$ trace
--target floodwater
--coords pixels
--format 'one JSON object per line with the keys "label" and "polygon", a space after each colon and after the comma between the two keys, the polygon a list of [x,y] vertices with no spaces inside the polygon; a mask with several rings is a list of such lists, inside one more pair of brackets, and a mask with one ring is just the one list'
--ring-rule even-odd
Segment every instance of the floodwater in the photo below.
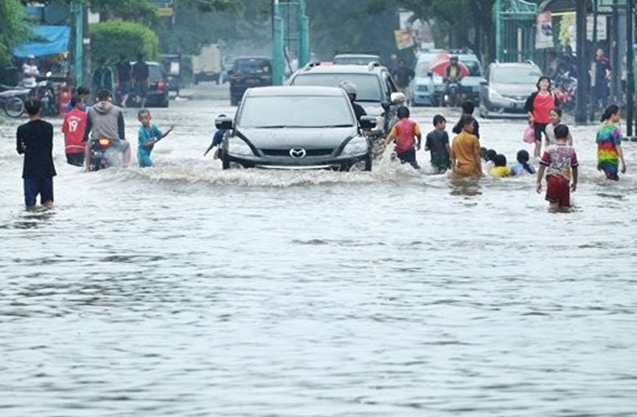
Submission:
{"label": "floodwater", "polygon": [[[455,181],[384,161],[370,173],[222,171],[217,161],[202,156],[210,141],[215,115],[234,111],[224,101],[194,99],[151,111],[160,128],[175,122],[177,129],[154,149],[154,169],[113,169],[88,174],[65,164],[61,133],[56,136],[55,210],[28,214],[22,207],[21,158],[14,151],[15,120],[0,119],[0,415],[13,417],[42,416],[496,416],[637,416],[637,257],[635,143],[623,144],[629,171],[618,184],[605,181],[595,168],[594,126],[575,127],[574,136],[581,165],[580,187],[573,197],[575,208],[569,213],[550,213],[542,195],[535,194],[533,177]],[[482,145],[505,153],[511,163],[520,148],[524,121],[481,120]],[[412,115],[428,131],[435,109],[416,109]],[[135,139],[138,126],[134,110],[127,111],[127,137]],[[453,122],[458,112],[443,109]],[[426,166],[429,158],[419,153],[419,161]],[[57,133],[62,120],[53,119]]]}

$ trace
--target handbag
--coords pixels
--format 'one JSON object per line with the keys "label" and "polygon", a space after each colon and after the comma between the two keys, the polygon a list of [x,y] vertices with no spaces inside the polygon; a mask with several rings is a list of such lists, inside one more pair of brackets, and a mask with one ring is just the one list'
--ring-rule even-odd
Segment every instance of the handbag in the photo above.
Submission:
{"label": "handbag", "polygon": [[527,143],[534,143],[535,141],[535,130],[532,124],[530,122],[525,129],[523,135],[523,141]]}

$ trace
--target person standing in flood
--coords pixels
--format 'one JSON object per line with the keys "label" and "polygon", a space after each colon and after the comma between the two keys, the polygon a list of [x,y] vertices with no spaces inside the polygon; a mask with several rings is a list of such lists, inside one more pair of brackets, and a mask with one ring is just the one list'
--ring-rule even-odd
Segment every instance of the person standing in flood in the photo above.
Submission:
{"label": "person standing in flood", "polygon": [[24,199],[27,210],[31,211],[35,209],[37,196],[40,195],[40,204],[48,209],[52,208],[54,199],[53,188],[53,178],[56,174],[52,155],[53,143],[53,125],[41,119],[41,112],[42,104],[38,98],[31,98],[25,101],[25,108],[30,121],[18,127],[16,136],[17,154],[24,154],[23,175]]}
{"label": "person standing in flood", "polygon": [[598,170],[603,171],[607,178],[615,181],[619,180],[618,171],[626,173],[626,165],[621,145],[622,136],[618,123],[620,119],[620,108],[615,104],[607,106],[601,118],[602,125],[598,128],[596,140],[598,147],[597,156],[598,154]]}
{"label": "person standing in flood", "polygon": [[526,101],[525,106],[529,121],[533,125],[535,142],[534,157],[539,159],[541,150],[542,135],[546,136],[546,127],[550,122],[549,113],[553,108],[557,108],[559,104],[556,96],[550,91],[551,83],[550,78],[543,76],[537,81],[537,91],[531,94]]}
{"label": "person standing in flood", "polygon": [[471,116],[464,116],[460,122],[463,128],[462,132],[453,138],[450,155],[452,172],[454,178],[465,177],[481,177],[483,174],[482,170],[480,145],[478,139],[474,134],[475,124],[475,119]]}

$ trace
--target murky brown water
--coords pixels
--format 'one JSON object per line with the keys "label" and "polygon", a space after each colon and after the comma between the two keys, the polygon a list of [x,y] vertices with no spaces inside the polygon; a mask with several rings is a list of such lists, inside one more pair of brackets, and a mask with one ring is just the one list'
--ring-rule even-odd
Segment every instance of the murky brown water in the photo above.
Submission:
{"label": "murky brown water", "polygon": [[[607,183],[595,169],[594,127],[575,128],[575,139],[583,173],[572,213],[550,214],[543,198],[535,193],[533,178],[484,179],[477,183],[452,181],[384,163],[371,173],[301,173],[244,171],[222,172],[215,161],[201,157],[209,142],[215,114],[232,111],[224,102],[191,101],[152,111],[160,127],[174,121],[178,128],[154,152],[155,169],[114,170],[85,174],[64,163],[62,135],[56,136],[56,207],[52,212],[28,213],[22,210],[21,159],[14,151],[15,122],[3,119],[0,131],[0,416],[493,416],[634,416],[637,409],[637,319],[636,209],[635,144],[624,144],[630,172],[617,184]],[[506,154],[511,162],[521,147],[522,122],[481,121],[482,143]],[[415,109],[415,117],[427,131],[434,109]],[[127,119],[129,137],[135,138],[138,124],[132,110]]]}

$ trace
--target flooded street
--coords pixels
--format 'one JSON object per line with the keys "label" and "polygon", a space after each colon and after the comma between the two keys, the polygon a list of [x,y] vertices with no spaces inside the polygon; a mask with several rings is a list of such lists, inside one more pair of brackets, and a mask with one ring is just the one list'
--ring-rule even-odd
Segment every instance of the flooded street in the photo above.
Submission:
{"label": "flooded street", "polygon": [[[543,195],[536,194],[534,177],[453,181],[383,160],[370,173],[222,171],[219,162],[203,156],[214,131],[214,118],[221,113],[232,114],[225,86],[202,85],[189,100],[171,101],[170,109],[150,109],[160,129],[174,122],[176,130],[153,150],[154,169],[139,169],[134,155],[131,168],[87,173],[66,164],[60,118],[52,120],[55,127],[55,210],[30,214],[23,209],[21,158],[15,151],[15,128],[25,120],[0,120],[0,416],[321,416],[564,416],[634,417],[637,409],[637,259],[634,252],[637,239],[637,143],[623,144],[629,172],[617,183],[609,183],[596,169],[595,125],[572,128],[580,165],[580,181],[571,213],[550,213]],[[481,144],[505,154],[511,165],[518,149],[532,149],[522,141],[524,120],[480,120]],[[451,127],[460,115],[457,110],[414,108],[411,115],[428,133],[434,113],[443,110]],[[126,111],[127,135],[136,154],[138,122],[135,109]],[[429,154],[418,152],[419,163],[428,167]]]}

